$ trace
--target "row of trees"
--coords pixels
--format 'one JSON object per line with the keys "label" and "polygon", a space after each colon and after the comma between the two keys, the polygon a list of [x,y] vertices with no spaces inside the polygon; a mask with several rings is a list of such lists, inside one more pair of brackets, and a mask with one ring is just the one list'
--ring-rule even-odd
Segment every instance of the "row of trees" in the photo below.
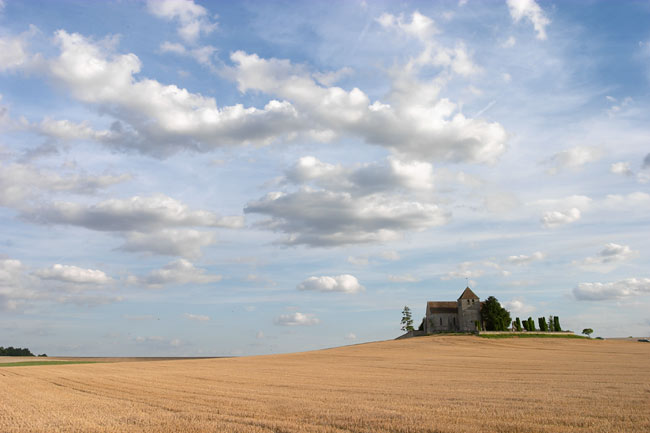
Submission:
{"label": "row of trees", "polygon": [[[561,332],[562,330],[559,320],[559,316],[548,316],[548,323],[545,317],[539,317],[538,319],[539,331],[544,332]],[[513,328],[517,331],[521,333],[522,329],[529,332],[533,331],[537,331],[534,320],[530,317],[522,322],[518,316],[513,323]]]}
{"label": "row of trees", "polygon": [[15,348],[10,346],[10,347],[5,348],[0,346],[0,356],[34,356],[28,348]]}
{"label": "row of trees", "polygon": [[[0,345],[0,356],[36,356],[27,348],[15,348],[11,346],[5,348]],[[47,357],[47,354],[40,354],[39,357]]]}

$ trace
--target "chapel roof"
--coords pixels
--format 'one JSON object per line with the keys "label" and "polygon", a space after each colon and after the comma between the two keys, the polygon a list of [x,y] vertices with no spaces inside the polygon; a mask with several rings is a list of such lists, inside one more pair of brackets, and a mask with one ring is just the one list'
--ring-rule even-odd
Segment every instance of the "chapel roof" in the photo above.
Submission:
{"label": "chapel roof", "polygon": [[464,299],[479,299],[479,297],[468,287],[466,287],[466,288],[459,298],[458,297],[459,300]]}
{"label": "chapel roof", "polygon": [[457,314],[458,310],[457,311],[458,306],[456,301],[428,301],[427,304],[427,310],[432,314],[437,314],[446,313],[448,314],[453,313]]}

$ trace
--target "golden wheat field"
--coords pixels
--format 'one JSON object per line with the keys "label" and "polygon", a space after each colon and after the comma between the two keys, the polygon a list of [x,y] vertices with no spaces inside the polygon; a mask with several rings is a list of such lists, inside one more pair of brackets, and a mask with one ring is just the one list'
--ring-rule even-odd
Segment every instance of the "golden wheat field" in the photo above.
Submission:
{"label": "golden wheat field", "polygon": [[304,353],[238,358],[16,367],[0,367],[0,431],[4,433],[49,432],[459,432],[650,432],[650,344],[624,341],[601,341],[550,339],[517,339],[489,340],[476,337],[438,336],[358,345]]}

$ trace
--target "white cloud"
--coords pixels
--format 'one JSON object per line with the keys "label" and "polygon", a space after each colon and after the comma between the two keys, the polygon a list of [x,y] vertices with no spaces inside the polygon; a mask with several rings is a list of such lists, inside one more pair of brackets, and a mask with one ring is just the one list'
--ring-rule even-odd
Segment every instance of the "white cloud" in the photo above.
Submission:
{"label": "white cloud", "polygon": [[357,339],[357,338],[356,334],[352,333],[348,333],[345,337],[346,340],[350,340],[352,341]]}
{"label": "white cloud", "polygon": [[516,43],[516,39],[512,36],[510,36],[507,40],[503,42],[501,46],[504,48],[509,48],[513,47]]}
{"label": "white cloud", "polygon": [[141,70],[141,62],[135,54],[114,54],[115,40],[95,42],[79,34],[58,30],[54,38],[61,51],[60,56],[49,62],[50,75],[69,89],[73,97],[88,104],[94,104],[104,113],[108,113],[117,118],[107,135],[101,137],[104,144],[119,150],[133,150],[161,157],[167,156],[182,149],[205,152],[224,145],[269,144],[279,137],[303,128],[297,112],[289,102],[272,100],[263,109],[249,108],[238,105],[219,108],[214,99],[170,85],[164,85],[155,80],[133,77]]}
{"label": "white cloud", "polygon": [[393,250],[386,250],[381,252],[380,252],[379,256],[383,259],[385,260],[392,261],[396,261],[400,260],[400,256],[398,252]]}
{"label": "white cloud", "polygon": [[323,276],[317,277],[313,276],[308,278],[297,286],[297,290],[308,291],[333,292],[341,292],[351,294],[360,292],[365,290],[365,289],[354,276],[347,274],[336,276]]}
{"label": "white cloud", "polygon": [[508,257],[507,262],[514,265],[526,265],[531,263],[535,261],[541,260],[545,258],[545,254],[541,252],[535,252],[530,255],[513,255]]}
{"label": "white cloud", "polygon": [[177,55],[190,57],[196,60],[198,63],[211,68],[214,68],[213,61],[213,55],[217,52],[217,48],[209,45],[192,48],[187,48],[182,44],[165,41],[160,46],[160,52],[165,53],[172,53]]}
{"label": "white cloud", "polygon": [[186,319],[195,321],[204,322],[209,321],[210,317],[206,315],[199,315],[187,313],[185,313],[184,316]]}
{"label": "white cloud", "polygon": [[306,156],[300,158],[293,166],[286,170],[285,175],[287,181],[297,184],[311,183],[329,189],[350,191],[356,194],[369,194],[380,191],[386,191],[396,189],[419,190],[425,191],[433,189],[433,169],[431,163],[416,161],[404,162],[394,157],[388,157],[385,162],[360,164],[355,167],[344,167],[323,162],[312,156]]}
{"label": "white cloud", "polygon": [[263,331],[258,331],[256,334],[256,339],[264,339],[265,335]]}
{"label": "white cloud", "polygon": [[409,283],[416,282],[420,281],[420,279],[410,274],[405,274],[403,275],[390,275],[389,274],[388,279],[393,282],[407,282]]}
{"label": "white cloud", "polygon": [[359,266],[367,266],[369,263],[369,257],[365,256],[348,256],[347,261],[349,263]]}
{"label": "white cloud", "polygon": [[398,29],[411,36],[424,41],[430,40],[434,35],[439,33],[439,31],[436,27],[434,21],[428,17],[426,17],[417,11],[412,14],[410,22],[406,21],[403,15],[395,16],[391,14],[387,13],[382,14],[376,21],[384,28],[391,28]]}
{"label": "white cloud", "polygon": [[633,176],[634,172],[631,170],[630,165],[628,162],[617,162],[610,165],[610,172],[614,174],[617,174],[627,176]]}
{"label": "white cloud", "polygon": [[189,229],[167,229],[163,230],[150,232],[129,232],[125,233],[125,242],[119,249],[132,252],[144,252],[156,254],[175,256],[179,256],[187,258],[197,258],[201,256],[201,248],[207,246],[214,244],[216,237],[213,233]]}
{"label": "white cloud", "polygon": [[[305,118],[305,124],[310,124],[315,132],[329,137],[344,134],[361,137],[364,141],[389,148],[402,159],[435,160],[493,163],[505,150],[506,132],[500,124],[466,117],[458,111],[458,106],[446,98],[438,99],[438,87],[424,91],[419,81],[414,75],[422,65],[396,68],[393,73],[392,105],[377,101],[371,102],[366,94],[358,88],[347,91],[338,87],[320,87],[301,66],[292,65],[289,61],[277,59],[263,59],[256,55],[238,51],[230,55],[234,66],[227,72],[236,81],[241,92],[253,90],[290,100]],[[449,65],[461,72],[473,71],[463,47],[459,46],[453,50],[455,54]]]}
{"label": "white cloud", "polygon": [[348,193],[341,193],[304,188],[292,193],[272,192],[259,200],[248,204],[244,210],[247,213],[261,213],[271,217],[261,223],[262,227],[287,233],[286,244],[305,244],[313,246],[326,246],[394,240],[401,237],[400,232],[407,230],[421,230],[446,223],[450,216],[436,205],[404,200],[403,198],[376,194],[368,196],[355,197]]}
{"label": "white cloud", "polygon": [[593,283],[581,283],[573,289],[573,293],[576,299],[581,300],[589,300],[593,301],[619,299],[640,296],[650,294],[650,278],[627,278],[616,282],[604,283],[597,282]]}
{"label": "white cloud", "polygon": [[28,164],[16,164],[4,165],[0,164],[0,205],[24,208],[27,202],[44,193],[69,192],[80,194],[93,194],[99,190],[109,186],[130,180],[132,176],[128,174],[116,175],[103,175],[97,176],[75,173],[64,175],[39,169]]}
{"label": "white cloud", "polygon": [[281,315],[275,319],[275,324],[282,326],[310,326],[318,324],[320,322],[318,318],[311,314],[305,314],[298,312],[289,314]]}
{"label": "white cloud", "polygon": [[548,211],[543,214],[541,218],[541,222],[545,228],[554,228],[558,227],[562,225],[573,223],[581,218],[581,211],[577,208],[572,208],[565,211]]}
{"label": "white cloud", "polygon": [[632,249],[626,245],[621,245],[614,243],[607,243],[597,256],[588,257],[581,261],[574,261],[573,264],[588,270],[607,273],[614,269],[620,263],[631,259],[638,255],[638,251]]}
{"label": "white cloud", "polygon": [[217,23],[211,21],[207,10],[202,6],[198,5],[192,0],[148,0],[147,5],[149,12],[158,17],[170,21],[175,21],[179,23],[178,32],[179,36],[187,42],[192,43],[196,41],[201,35],[205,35],[214,31],[217,27]]}
{"label": "white cloud", "polygon": [[76,266],[56,264],[48,268],[40,269],[33,272],[33,274],[44,280],[55,280],[68,283],[83,284],[93,284],[97,285],[106,284],[113,280],[101,270],[88,269],[84,269]]}
{"label": "white cloud", "polygon": [[578,146],[561,151],[555,154],[546,162],[552,166],[548,171],[549,174],[554,174],[563,169],[575,169],[592,162],[599,160],[603,155],[602,149],[591,146]]}
{"label": "white cloud", "polygon": [[519,22],[522,18],[526,18],[532,23],[537,34],[537,38],[544,41],[547,37],[545,29],[551,22],[546,16],[538,4],[533,0],[507,0],[508,5],[511,17],[515,22]]}
{"label": "white cloud", "polygon": [[85,205],[69,202],[55,202],[44,204],[38,207],[24,211],[23,216],[29,220],[40,223],[51,223],[73,225],[100,231],[133,231],[148,232],[176,226],[196,226],[237,228],[243,226],[243,217],[233,216],[222,217],[208,211],[192,211],[184,204],[170,197],[160,194],[147,197],[134,196],[128,199],[111,199],[92,205]]}
{"label": "white cloud", "polygon": [[535,307],[524,303],[521,299],[512,299],[512,300],[504,302],[504,307],[510,311],[515,314],[527,314],[531,313],[535,311]]}
{"label": "white cloud", "polygon": [[166,265],[160,269],[155,270],[143,277],[130,276],[127,281],[132,284],[143,285],[153,288],[160,288],[166,285],[206,284],[220,281],[223,277],[220,275],[207,274],[204,269],[197,268],[190,262],[184,259],[180,259]]}
{"label": "white cloud", "polygon": [[40,60],[39,56],[34,56],[29,53],[28,48],[28,39],[39,31],[35,26],[30,26],[30,30],[17,36],[4,36],[0,37],[0,72],[10,72],[14,70],[23,69],[32,67]]}

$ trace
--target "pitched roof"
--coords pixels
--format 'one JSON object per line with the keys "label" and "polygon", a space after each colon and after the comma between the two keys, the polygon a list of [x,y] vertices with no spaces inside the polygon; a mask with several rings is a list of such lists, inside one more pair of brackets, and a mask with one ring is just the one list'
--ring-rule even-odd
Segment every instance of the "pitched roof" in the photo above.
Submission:
{"label": "pitched roof", "polygon": [[479,299],[479,297],[468,287],[466,287],[466,288],[459,298],[457,299]]}
{"label": "pitched roof", "polygon": [[427,304],[427,309],[430,314],[438,314],[445,313],[449,314],[458,312],[458,306],[456,301],[428,301]]}

